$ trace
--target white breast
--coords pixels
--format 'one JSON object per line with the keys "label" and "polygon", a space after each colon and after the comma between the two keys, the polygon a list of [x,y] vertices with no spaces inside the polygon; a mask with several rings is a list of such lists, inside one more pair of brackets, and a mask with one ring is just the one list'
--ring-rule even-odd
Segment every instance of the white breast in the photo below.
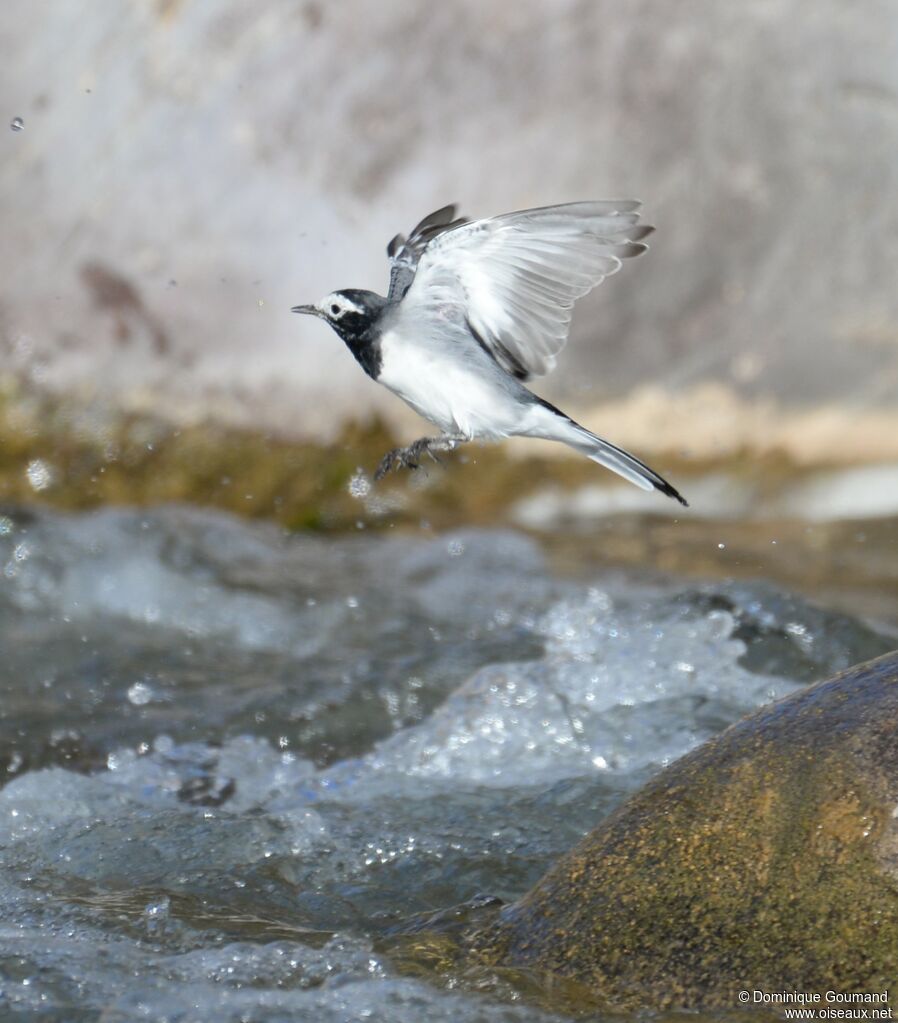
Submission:
{"label": "white breast", "polygon": [[477,360],[465,360],[454,353],[449,341],[443,349],[437,344],[417,344],[407,341],[391,330],[381,336],[382,363],[378,381],[394,392],[422,416],[447,433],[460,433],[468,437],[499,438],[516,432],[521,410],[508,391],[495,383],[490,374],[483,372]]}

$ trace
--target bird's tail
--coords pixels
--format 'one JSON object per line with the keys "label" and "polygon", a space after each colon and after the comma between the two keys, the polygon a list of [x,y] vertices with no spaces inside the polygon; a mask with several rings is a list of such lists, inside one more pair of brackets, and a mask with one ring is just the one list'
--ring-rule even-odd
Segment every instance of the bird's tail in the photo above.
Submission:
{"label": "bird's tail", "polygon": [[535,434],[564,443],[644,490],[656,490],[676,500],[685,507],[689,503],[674,487],[655,471],[631,454],[592,433],[546,402],[539,402],[552,415],[550,428],[544,427]]}

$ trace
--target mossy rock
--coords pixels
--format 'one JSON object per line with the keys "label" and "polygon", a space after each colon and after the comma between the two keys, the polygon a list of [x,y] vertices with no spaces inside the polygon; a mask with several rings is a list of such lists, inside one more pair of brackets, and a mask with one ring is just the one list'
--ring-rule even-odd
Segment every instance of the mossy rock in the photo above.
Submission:
{"label": "mossy rock", "polygon": [[670,766],[602,823],[518,902],[506,908],[492,925],[473,937],[477,958],[489,964],[531,969],[585,984],[604,1001],[622,1007],[739,1008],[739,991],[878,992],[898,986],[898,651],[859,666],[762,709]]}

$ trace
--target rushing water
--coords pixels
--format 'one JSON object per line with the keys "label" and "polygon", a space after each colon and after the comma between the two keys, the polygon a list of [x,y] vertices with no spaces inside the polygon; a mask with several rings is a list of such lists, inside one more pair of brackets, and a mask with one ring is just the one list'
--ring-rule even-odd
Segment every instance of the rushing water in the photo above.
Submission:
{"label": "rushing water", "polygon": [[4,582],[0,596],[1,767],[8,781],[0,793],[0,1010],[52,1020],[248,1020],[533,1021],[563,1018],[506,984],[475,982],[461,969],[412,964],[395,941],[416,919],[468,902],[465,914],[520,895],[563,852],[651,773],[758,705],[895,644],[893,639],[849,617],[819,609],[769,584],[644,582],[622,573],[577,581],[554,578],[537,543],[518,533],[478,531],[428,538],[360,535],[345,539],[299,536],[190,509],[104,511],[75,517],[20,511],[0,520]]}

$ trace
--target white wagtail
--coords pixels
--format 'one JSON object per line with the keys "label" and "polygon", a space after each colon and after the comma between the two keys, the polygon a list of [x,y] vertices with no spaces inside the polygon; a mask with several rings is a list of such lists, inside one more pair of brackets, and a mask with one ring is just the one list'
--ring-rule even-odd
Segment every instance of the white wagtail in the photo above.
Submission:
{"label": "white wagtail", "polygon": [[567,339],[574,302],[622,266],[621,260],[641,254],[648,247],[641,242],[654,228],[638,224],[638,201],[579,202],[522,211],[474,221],[456,217],[452,204],[432,213],[416,226],[407,239],[398,234],[386,248],[392,264],[388,297],[364,290],[346,289],[333,292],[316,305],[295,306],[292,311],[319,316],[331,325],[369,376],[387,387],[443,432],[387,453],[376,472],[378,480],[395,465],[416,469],[423,454],[454,449],[459,443],[477,438],[494,440],[513,435],[561,441],[645,490],[656,489],[686,505],[685,499],[662,477],[632,455],[592,433],[524,386],[523,381],[551,370]]}

